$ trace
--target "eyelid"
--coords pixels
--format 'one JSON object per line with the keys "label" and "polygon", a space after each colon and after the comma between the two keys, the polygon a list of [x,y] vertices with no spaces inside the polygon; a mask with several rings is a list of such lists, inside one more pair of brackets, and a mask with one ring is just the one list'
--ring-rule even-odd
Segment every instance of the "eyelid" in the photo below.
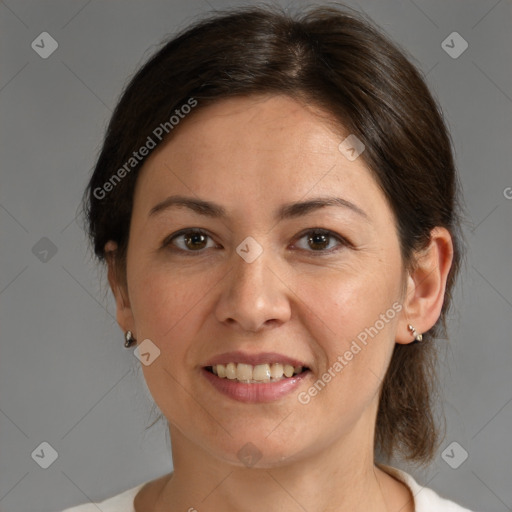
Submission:
{"label": "eyelid", "polygon": [[307,228],[296,235],[295,240],[299,240],[308,234],[315,234],[326,235],[337,240],[339,242],[339,246],[326,250],[312,251],[314,250],[306,251],[306,252],[319,255],[327,255],[331,253],[335,252],[339,250],[340,246],[354,247],[351,242],[341,235],[331,230],[324,228]]}
{"label": "eyelid", "polygon": [[172,242],[174,239],[186,234],[192,233],[195,234],[205,235],[214,242],[213,236],[206,230],[202,228],[185,228],[173,233],[165,238],[162,243],[162,248],[172,245],[174,249],[182,253],[187,253],[191,254],[195,252],[200,253],[204,252],[204,249],[196,251],[186,251],[175,246]]}
{"label": "eyelid", "polygon": [[[338,251],[341,246],[354,247],[351,242],[341,235],[331,230],[324,228],[306,228],[300,232],[295,236],[294,241],[299,240],[308,234],[317,234],[326,235],[337,240],[339,242],[339,246],[328,250],[320,250],[316,251],[303,249],[297,249],[316,255],[326,255]],[[166,237],[162,243],[162,248],[172,245],[173,246],[172,250],[176,250],[178,252],[188,254],[201,254],[205,252],[205,249],[201,249],[196,251],[190,251],[184,250],[176,246],[172,242],[174,239],[186,234],[192,233],[196,234],[205,235],[213,241],[214,241],[213,236],[206,230],[202,228],[184,228]]]}

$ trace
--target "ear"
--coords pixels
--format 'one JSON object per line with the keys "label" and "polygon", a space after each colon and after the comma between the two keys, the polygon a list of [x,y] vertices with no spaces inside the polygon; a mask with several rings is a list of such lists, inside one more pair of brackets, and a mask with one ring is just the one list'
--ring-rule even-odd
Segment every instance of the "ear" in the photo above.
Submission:
{"label": "ear", "polygon": [[117,247],[117,243],[111,240],[105,244],[106,259],[108,267],[108,280],[116,302],[116,319],[123,333],[129,330],[133,333],[134,338],[137,338],[134,319],[131,308],[127,288],[125,282],[118,274],[115,262]]}
{"label": "ear", "polygon": [[435,227],[431,232],[429,247],[416,254],[417,262],[412,272],[407,276],[407,289],[400,318],[397,327],[396,342],[400,344],[408,344],[415,340],[408,328],[409,323],[413,326],[418,334],[424,333],[433,327],[439,318],[444,300],[447,279],[453,258],[453,244],[451,236],[448,230],[442,227]]}

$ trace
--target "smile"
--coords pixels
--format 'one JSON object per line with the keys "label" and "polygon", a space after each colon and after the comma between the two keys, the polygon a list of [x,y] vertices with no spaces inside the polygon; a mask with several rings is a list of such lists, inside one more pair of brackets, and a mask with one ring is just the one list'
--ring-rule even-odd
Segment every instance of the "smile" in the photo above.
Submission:
{"label": "smile", "polygon": [[231,362],[225,365],[221,364],[206,367],[206,370],[212,373],[222,379],[226,378],[230,380],[235,380],[239,382],[253,384],[275,382],[303,373],[307,368],[300,366],[295,367],[289,364],[282,364],[278,363],[253,365],[249,364]]}
{"label": "smile", "polygon": [[298,390],[303,381],[313,374],[307,367],[296,367],[289,365],[283,365],[279,363],[251,365],[240,363],[229,363],[224,365],[220,364],[212,366],[203,367],[201,373],[213,388],[223,396],[239,402],[250,403],[267,403],[276,401]]}

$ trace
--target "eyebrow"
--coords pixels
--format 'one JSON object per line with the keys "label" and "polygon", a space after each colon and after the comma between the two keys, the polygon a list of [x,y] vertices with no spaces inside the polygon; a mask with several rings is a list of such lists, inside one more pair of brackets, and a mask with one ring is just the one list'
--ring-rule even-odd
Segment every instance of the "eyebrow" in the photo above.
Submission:
{"label": "eyebrow", "polygon": [[[290,203],[281,206],[278,210],[275,216],[278,221],[294,218],[306,215],[321,208],[331,206],[343,207],[349,209],[368,221],[370,221],[368,214],[357,205],[343,198],[327,196],[328,197],[316,197],[306,201]],[[197,198],[176,195],[168,197],[154,206],[149,213],[149,218],[174,206],[187,208],[201,215],[213,218],[223,218],[227,217],[227,212],[223,207],[215,203]]]}

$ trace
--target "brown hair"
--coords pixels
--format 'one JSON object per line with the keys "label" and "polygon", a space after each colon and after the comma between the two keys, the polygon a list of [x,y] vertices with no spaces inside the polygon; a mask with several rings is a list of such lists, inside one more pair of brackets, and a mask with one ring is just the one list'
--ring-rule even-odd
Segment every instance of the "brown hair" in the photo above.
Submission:
{"label": "brown hair", "polygon": [[[128,83],[112,116],[98,160],[83,199],[88,232],[98,259],[105,262],[104,245],[110,239],[119,244],[115,262],[122,282],[126,284],[126,255],[134,189],[138,173],[147,155],[130,168],[126,166],[134,152],[147,143],[148,137],[178,109],[192,98],[197,102],[194,111],[227,97],[261,94],[283,94],[321,108],[345,130],[357,136],[365,145],[363,159],[387,198],[396,220],[404,269],[414,268],[414,252],[428,246],[431,230],[436,226],[446,227],[452,235],[454,249],[453,262],[448,276],[442,312],[434,327],[422,335],[424,343],[411,345],[396,344],[390,365],[382,385],[375,435],[375,451],[388,460],[397,454],[406,460],[427,463],[432,459],[439,444],[440,432],[434,413],[437,384],[436,369],[437,349],[433,342],[435,337],[446,337],[446,316],[450,306],[452,290],[461,261],[463,240],[460,225],[459,191],[450,138],[439,107],[420,74],[400,49],[362,15],[348,8],[322,7],[315,6],[297,15],[292,15],[275,6],[258,6],[221,12],[199,21],[168,41],[150,58]],[[106,190],[104,186],[117,173],[118,180]]]}

